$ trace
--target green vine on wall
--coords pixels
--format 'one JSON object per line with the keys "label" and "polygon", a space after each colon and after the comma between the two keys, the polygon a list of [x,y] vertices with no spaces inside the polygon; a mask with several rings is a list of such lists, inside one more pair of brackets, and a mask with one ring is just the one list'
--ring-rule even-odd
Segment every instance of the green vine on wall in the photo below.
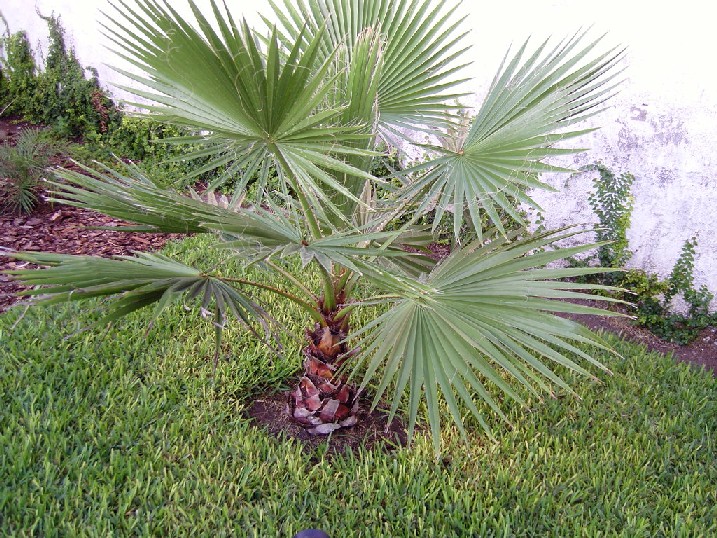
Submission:
{"label": "green vine on wall", "polygon": [[[697,235],[685,240],[680,254],[668,278],[662,281],[656,274],[637,269],[602,274],[598,278],[601,283],[622,287],[626,292],[620,298],[635,303],[637,322],[662,338],[685,345],[695,339],[701,330],[717,322],[717,314],[710,313],[709,308],[714,295],[703,285],[695,289],[694,278],[694,268],[697,245]],[[572,265],[589,265],[594,262],[606,267],[623,268],[632,256],[626,231],[630,228],[634,201],[631,191],[635,178],[628,172],[617,175],[600,162],[582,169],[586,171],[597,171],[599,175],[593,181],[594,190],[589,199],[592,208],[599,220],[596,230],[597,241],[610,241],[608,245],[601,246],[591,260],[571,260]],[[678,296],[685,300],[686,314],[674,312],[675,300]]]}
{"label": "green vine on wall", "polygon": [[600,265],[607,267],[622,267],[628,262],[632,255],[627,236],[627,232],[630,226],[634,202],[631,190],[635,177],[629,173],[616,175],[601,163],[596,163],[585,170],[596,170],[600,175],[593,181],[594,191],[589,197],[590,204],[599,220],[599,225],[596,229],[596,238],[598,242],[609,241],[610,243],[599,248],[597,254]]}

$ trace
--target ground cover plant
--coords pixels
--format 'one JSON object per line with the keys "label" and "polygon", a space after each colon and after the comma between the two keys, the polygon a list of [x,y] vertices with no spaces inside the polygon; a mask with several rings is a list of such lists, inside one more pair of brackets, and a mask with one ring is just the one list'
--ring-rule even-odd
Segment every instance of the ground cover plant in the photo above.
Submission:
{"label": "ground cover plant", "polygon": [[[576,231],[558,230],[533,235],[507,230],[501,214],[523,225],[517,203],[534,204],[527,189],[545,187],[538,174],[559,169],[544,162],[547,157],[577,152],[560,144],[584,133],[575,125],[598,111],[611,94],[620,50],[595,53],[583,34],[529,51],[527,44],[506,59],[464,137],[431,148],[432,158],[396,177],[399,185],[382,181],[369,173],[379,143],[408,129],[447,132],[463,117],[452,106],[464,58],[460,18],[443,3],[394,1],[382,2],[317,1],[277,3],[266,31],[254,31],[211,2],[212,22],[190,1],[196,25],[187,22],[166,2],[139,1],[135,11],[121,3],[108,16],[108,36],[120,54],[144,74],[124,73],[136,83],[129,90],[157,104],[146,106],[152,118],[190,128],[199,134],[182,139],[196,148],[185,157],[205,160],[197,173],[220,168],[208,191],[233,184],[231,197],[187,195],[160,186],[134,166],[60,172],[63,181],[54,183],[56,199],[134,222],[133,230],[209,234],[232,256],[282,277],[279,286],[239,275],[222,263],[205,271],[164,255],[148,254],[112,259],[18,252],[14,256],[49,268],[12,271],[27,284],[46,286],[28,293],[49,304],[105,296],[115,297],[105,322],[154,304],[151,326],[171,303],[198,301],[215,334],[215,365],[225,352],[226,330],[233,319],[267,342],[286,330],[274,320],[280,299],[296,305],[308,326],[306,347],[293,357],[304,362],[304,373],[289,399],[291,416],[317,434],[355,425],[360,392],[371,389],[374,407],[388,397],[391,415],[402,409],[412,433],[424,406],[436,453],[441,445],[441,414],[448,414],[467,441],[465,422],[474,420],[488,432],[490,419],[476,405],[481,402],[506,422],[505,399],[527,406],[527,399],[569,388],[559,373],[564,368],[595,378],[580,362],[606,369],[593,355],[605,347],[595,334],[555,312],[598,313],[602,311],[554,299],[575,299],[603,286],[570,282],[563,279],[599,272],[600,268],[551,269],[548,264],[592,247],[558,250],[545,248]],[[439,262],[419,251],[432,240],[430,230],[411,224],[430,211],[438,224],[451,211],[455,241],[451,254]],[[360,309],[387,306],[377,317],[358,323]],[[463,245],[459,239],[464,223],[472,227],[477,240]],[[307,286],[306,271],[317,271],[318,287]]]}
{"label": "ground cover plant", "polygon": [[[509,401],[504,410],[514,426],[492,442],[477,427],[467,427],[468,445],[452,424],[442,424],[443,455],[436,460],[427,430],[422,430],[411,447],[380,445],[348,452],[331,452],[340,431],[314,450],[290,439],[273,437],[246,418],[246,408],[269,387],[278,391],[289,386],[298,369],[294,354],[304,345],[290,335],[303,329],[299,307],[290,303],[276,317],[287,328],[282,337],[287,353],[272,357],[244,331],[227,327],[234,352],[212,372],[213,338],[179,305],[172,306],[147,339],[142,337],[152,317],[150,311],[136,312],[105,332],[83,330],[101,318],[100,304],[94,302],[37,307],[24,316],[18,307],[0,316],[0,526],[7,535],[173,535],[291,536],[301,529],[318,526],[334,537],[535,535],[684,536],[709,536],[717,534],[717,409],[714,397],[717,380],[705,372],[610,337],[609,343],[623,358],[603,350],[594,355],[614,372],[602,385],[564,371],[581,401],[562,390],[546,402],[528,398],[529,413]],[[206,237],[198,236],[167,247],[162,253],[207,271],[223,258]],[[237,275],[279,285],[280,280],[260,270],[236,268]]]}

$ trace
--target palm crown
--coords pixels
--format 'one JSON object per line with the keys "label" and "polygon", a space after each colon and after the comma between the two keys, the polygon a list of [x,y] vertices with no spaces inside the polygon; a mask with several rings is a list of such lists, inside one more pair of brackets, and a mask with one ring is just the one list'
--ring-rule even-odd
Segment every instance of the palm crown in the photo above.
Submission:
{"label": "palm crown", "polygon": [[[292,418],[319,434],[355,424],[359,395],[369,387],[375,404],[388,397],[393,415],[405,401],[412,432],[423,400],[437,450],[440,438],[440,408],[444,404],[461,432],[466,409],[488,428],[474,401],[482,399],[504,419],[495,391],[522,403],[525,390],[538,395],[554,386],[570,389],[551,367],[554,363],[591,376],[578,359],[605,369],[575,344],[603,345],[593,333],[555,312],[605,313],[560,299],[581,298],[591,286],[564,279],[602,270],[549,268],[553,262],[591,247],[549,249],[552,243],[576,232],[567,230],[532,235],[515,229],[525,225],[517,204],[535,205],[528,190],[547,187],[538,174],[561,169],[546,163],[545,158],[579,151],[555,145],[586,132],[573,126],[598,111],[612,93],[621,50],[593,56],[581,33],[550,48],[546,42],[529,54],[526,44],[502,63],[482,105],[467,125],[455,104],[466,57],[460,18],[443,2],[424,0],[309,0],[274,2],[264,31],[255,31],[211,0],[209,17],[188,0],[195,20],[190,23],[165,1],[141,0],[131,5],[118,0],[106,33],[117,53],[140,71],[122,72],[135,83],[125,88],[150,102],[140,104],[153,118],[192,128],[190,158],[202,160],[194,175],[216,170],[208,194],[188,196],[159,186],[130,164],[119,171],[101,166],[80,173],[60,170],[54,196],[63,202],[90,208],[137,223],[130,230],[212,234],[235,254],[283,277],[285,287],[273,287],[238,276],[203,272],[155,253],[112,259],[49,254],[14,253],[47,268],[13,273],[30,285],[43,285],[38,302],[52,303],[107,295],[116,296],[109,321],[154,303],[155,315],[178,299],[197,298],[214,315],[218,342],[223,324],[235,317],[258,335],[271,328],[271,304],[259,304],[256,291],[262,289],[297,304],[313,323],[304,352],[304,374],[289,397]],[[386,180],[369,173],[382,141],[423,139],[427,130],[444,143],[422,145],[432,158]],[[438,263],[420,249],[431,241],[430,229],[415,224],[426,215],[435,216],[433,227],[450,211],[454,249]],[[322,291],[309,290],[288,261],[296,257],[321,273]],[[365,326],[351,329],[351,312],[367,304],[390,306]],[[374,293],[356,297],[358,279],[368,280]],[[211,191],[232,184],[232,197],[216,197]],[[463,244],[461,230],[469,227],[475,239]]]}

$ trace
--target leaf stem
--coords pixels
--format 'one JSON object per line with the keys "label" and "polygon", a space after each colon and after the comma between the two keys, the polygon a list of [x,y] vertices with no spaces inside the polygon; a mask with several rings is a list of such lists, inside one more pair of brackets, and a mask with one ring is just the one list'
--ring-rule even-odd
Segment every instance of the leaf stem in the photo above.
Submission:
{"label": "leaf stem", "polygon": [[344,306],[338,310],[334,317],[334,320],[338,321],[347,316],[355,309],[361,306],[366,306],[374,304],[379,304],[379,302],[383,302],[387,299],[392,300],[399,300],[402,298],[398,295],[392,294],[385,294],[383,295],[378,295],[359,301],[353,302]]}
{"label": "leaf stem", "polygon": [[222,328],[223,322],[221,310],[218,306],[215,312],[214,328],[215,330],[215,349],[212,373],[213,378],[215,376],[218,363],[221,351],[223,329]]}
{"label": "leaf stem", "polygon": [[312,319],[322,326],[326,326],[327,323],[324,317],[316,307],[308,302],[294,295],[279,288],[265,284],[260,283],[238,278],[220,277],[214,277],[222,281],[235,283],[254,287],[266,290],[286,298],[295,303],[312,317]]}
{"label": "leaf stem", "polygon": [[324,294],[323,309],[324,313],[330,313],[337,307],[333,278],[331,273],[317,261],[322,278],[324,287]]}
{"label": "leaf stem", "polygon": [[335,315],[333,320],[338,321],[349,315],[359,304],[357,303],[353,303],[341,308]]}
{"label": "leaf stem", "polygon": [[354,273],[347,268],[337,283],[335,289],[335,293],[338,297],[342,291],[345,291],[346,286],[349,279]]}
{"label": "leaf stem", "polygon": [[288,271],[280,266],[281,265],[276,264],[269,259],[267,259],[263,262],[295,285],[299,289],[305,294],[311,298],[318,303],[319,299],[317,295],[308,288],[297,278]]}

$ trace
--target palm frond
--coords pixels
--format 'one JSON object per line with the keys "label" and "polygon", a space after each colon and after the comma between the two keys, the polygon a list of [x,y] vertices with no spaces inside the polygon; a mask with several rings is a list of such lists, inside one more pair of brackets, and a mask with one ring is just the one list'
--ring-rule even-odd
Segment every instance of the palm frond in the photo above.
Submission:
{"label": "palm frond", "polygon": [[334,262],[354,271],[360,272],[352,259],[369,257],[400,258],[400,263],[407,267],[415,266],[423,257],[389,245],[397,241],[403,245],[411,240],[408,235],[397,232],[366,232],[356,229],[342,231],[334,229],[330,221],[318,218],[324,237],[312,238],[302,211],[290,205],[244,206],[211,193],[189,197],[157,186],[134,165],[124,163],[119,171],[98,163],[98,170],[76,163],[83,171],[61,170],[57,172],[64,182],[50,182],[54,189],[52,200],[71,205],[98,210],[105,214],[138,224],[111,228],[120,231],[170,232],[177,233],[218,233],[224,247],[234,250],[237,254],[250,262],[256,262],[277,254],[283,257],[293,255],[300,256],[305,266],[313,259],[329,271]]}
{"label": "palm frond", "polygon": [[171,189],[160,188],[134,164],[121,163],[116,170],[97,162],[94,169],[76,162],[75,166],[80,170],[58,169],[54,173],[63,181],[51,181],[51,201],[94,210],[110,216],[135,223],[140,226],[123,226],[114,229],[126,231],[161,232],[170,233],[202,233],[210,231],[203,224],[209,217],[205,214],[219,211],[198,199],[182,195]]}
{"label": "palm frond", "polygon": [[[302,32],[305,27],[308,35],[315,35],[325,24],[327,29],[319,50],[322,57],[327,57],[338,45],[343,45],[351,55],[363,50],[359,45],[365,30],[370,29],[383,37],[382,64],[378,80],[377,96],[378,118],[381,128],[411,127],[430,125],[445,125],[449,119],[446,103],[463,94],[451,92],[465,80],[453,76],[466,65],[459,62],[467,47],[460,45],[465,33],[458,33],[462,20],[454,17],[455,7],[449,7],[446,1],[433,2],[429,0],[389,0],[378,2],[357,2],[350,0],[269,0],[280,23],[282,41],[286,46],[305,40],[308,48],[308,40]],[[353,93],[354,99],[365,100],[360,94]],[[349,62],[352,70],[355,64],[350,57]],[[352,107],[362,110],[361,106],[352,103]],[[274,22],[264,18],[271,28]]]}
{"label": "palm frond", "polygon": [[159,254],[140,253],[135,257],[122,255],[112,259],[80,255],[19,252],[6,255],[46,267],[39,269],[6,271],[26,285],[36,287],[20,293],[34,298],[34,302],[40,304],[52,304],[98,297],[114,296],[113,306],[102,320],[106,322],[114,321],[132,312],[153,304],[155,308],[152,322],[168,306],[183,298],[188,300],[200,299],[203,312],[215,311],[215,325],[220,329],[231,315],[255,332],[258,324],[267,335],[271,318],[251,297],[220,279],[204,274],[198,270]]}
{"label": "palm frond", "polygon": [[68,170],[58,170],[58,174],[65,182],[50,182],[54,189],[51,199],[65,204],[94,209],[111,216],[135,223],[139,225],[112,228],[121,231],[200,233],[220,233],[228,241],[242,241],[241,247],[249,247],[269,253],[280,247],[299,244],[310,235],[305,220],[296,213],[290,219],[291,211],[287,208],[264,209],[258,206],[242,206],[239,200],[224,200],[220,203],[217,196],[211,192],[200,195],[191,190],[192,196],[185,196],[171,189],[159,188],[133,164],[124,164],[119,171],[98,163],[96,170],[76,163],[84,173]]}
{"label": "palm frond", "polygon": [[402,198],[418,200],[418,213],[436,208],[436,226],[447,209],[452,210],[454,232],[457,238],[464,221],[464,209],[468,213],[470,224],[481,236],[484,218],[502,231],[504,219],[511,219],[520,225],[525,225],[516,205],[521,203],[538,208],[537,204],[528,193],[529,189],[552,189],[538,178],[540,173],[570,171],[544,162],[547,157],[573,154],[584,150],[575,148],[557,148],[556,144],[583,135],[591,130],[572,130],[572,126],[599,112],[615,91],[616,66],[623,54],[622,50],[613,49],[590,60],[586,59],[599,40],[580,48],[586,33],[581,33],[561,43],[547,53],[547,40],[526,60],[527,42],[499,70],[485,100],[457,148],[430,147],[441,154],[436,160],[419,166],[406,173],[422,173],[421,177],[406,187]]}
{"label": "palm frond", "polygon": [[[344,162],[342,155],[358,153],[369,157],[374,154],[355,147],[355,140],[370,138],[369,134],[360,134],[361,125],[342,123],[343,102],[326,107],[335,86],[335,76],[328,76],[334,62],[334,53],[319,59],[320,47],[324,41],[325,30],[320,28],[310,37],[300,30],[297,42],[284,54],[280,51],[277,34],[270,36],[266,52],[259,47],[258,40],[245,21],[237,25],[229,13],[210,0],[213,19],[208,20],[192,0],[188,0],[197,24],[190,24],[166,1],[139,0],[134,8],[121,0],[117,0],[113,14],[108,16],[114,25],[106,28],[106,34],[115,44],[118,55],[140,69],[143,75],[117,69],[137,85],[123,89],[152,102],[138,105],[149,111],[155,120],[188,126],[200,133],[194,143],[206,143],[206,149],[189,156],[212,157],[203,170],[228,165],[232,173],[220,175],[221,179],[233,179],[233,172],[245,175],[238,185],[246,185],[247,170],[255,171],[259,162],[273,159],[277,168],[286,168],[280,179],[288,183],[286,191],[299,191],[317,211],[329,199],[324,190],[338,191],[358,204],[356,197],[325,170],[371,180],[370,175]],[[328,210],[342,214],[335,204],[329,204]]]}
{"label": "palm frond", "polygon": [[409,252],[398,246],[393,245],[400,235],[395,232],[376,232],[362,233],[358,230],[349,232],[334,233],[330,236],[285,249],[282,254],[292,254],[298,251],[305,266],[313,259],[330,272],[332,263],[336,263],[358,274],[362,273],[361,267],[366,267],[367,259],[377,264],[389,261],[402,267],[408,268],[417,267],[426,267],[426,262],[431,262],[420,254]]}
{"label": "palm frond", "polygon": [[551,233],[520,240],[499,239],[487,244],[477,242],[453,253],[420,282],[366,266],[364,272],[380,289],[397,298],[386,312],[353,335],[363,351],[354,375],[363,368],[362,389],[378,374],[380,381],[374,400],[374,407],[392,385],[391,412],[395,413],[407,392],[410,430],[414,429],[420,403],[424,400],[437,452],[440,444],[439,404],[442,400],[448,405],[452,419],[463,433],[462,408],[468,409],[489,433],[487,423],[475,404],[474,397],[486,402],[492,411],[505,420],[494,390],[522,404],[521,387],[538,396],[550,384],[571,392],[568,386],[551,367],[550,363],[596,378],[576,361],[580,359],[604,370],[608,369],[574,344],[604,347],[599,337],[578,323],[555,315],[561,313],[617,315],[610,312],[570,302],[579,299],[615,300],[584,293],[591,290],[612,290],[607,286],[574,283],[563,279],[607,271],[602,268],[551,269],[546,266],[560,259],[595,247],[591,245],[553,251],[543,249],[555,241],[569,237],[575,233]]}

